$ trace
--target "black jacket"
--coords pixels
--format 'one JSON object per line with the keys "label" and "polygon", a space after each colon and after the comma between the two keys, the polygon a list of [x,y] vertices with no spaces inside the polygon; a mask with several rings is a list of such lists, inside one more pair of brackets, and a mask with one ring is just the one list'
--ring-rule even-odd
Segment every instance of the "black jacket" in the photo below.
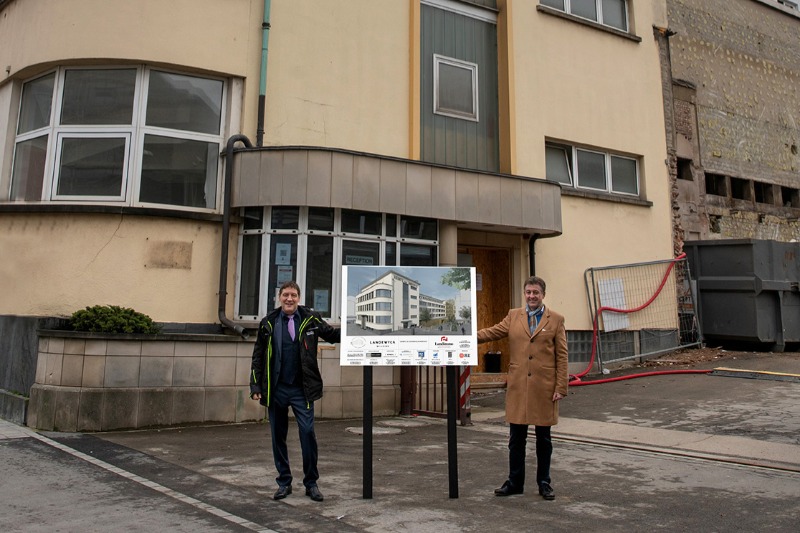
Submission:
{"label": "black jacket", "polygon": [[[305,306],[298,306],[296,313],[299,323],[297,336],[300,340],[299,348],[304,394],[309,403],[322,398],[323,384],[317,360],[317,344],[320,337],[331,343],[338,343],[340,339],[340,328],[334,328],[322,319],[318,313]],[[253,352],[250,379],[251,396],[256,393],[261,393],[261,405],[270,405],[273,390],[277,384],[279,371],[276,367],[276,349],[273,345],[274,325],[282,310],[278,307],[261,320]]]}

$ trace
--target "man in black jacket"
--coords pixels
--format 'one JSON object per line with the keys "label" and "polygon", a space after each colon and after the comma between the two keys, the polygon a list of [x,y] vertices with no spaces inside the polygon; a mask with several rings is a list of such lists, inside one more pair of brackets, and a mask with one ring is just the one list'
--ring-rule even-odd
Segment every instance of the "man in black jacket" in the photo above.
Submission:
{"label": "man in black jacket", "polygon": [[300,305],[300,288],[296,282],[290,281],[283,284],[279,291],[280,308],[276,308],[261,320],[253,353],[250,380],[251,398],[268,407],[274,461],[278,474],[277,478],[278,488],[274,495],[275,500],[282,499],[292,493],[292,478],[286,442],[288,431],[288,410],[291,406],[298,425],[303,459],[304,484],[307,496],[316,501],[324,501],[317,484],[319,476],[317,467],[318,449],[314,428],[314,402],[322,397],[323,384],[317,360],[317,345],[319,336],[331,343],[340,342],[340,328],[334,328],[322,319],[318,313],[307,307]]}

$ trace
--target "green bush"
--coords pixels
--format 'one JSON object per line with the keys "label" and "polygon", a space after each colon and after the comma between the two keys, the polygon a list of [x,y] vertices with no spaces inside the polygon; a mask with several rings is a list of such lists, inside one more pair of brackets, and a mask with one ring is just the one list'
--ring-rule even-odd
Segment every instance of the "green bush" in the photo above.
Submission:
{"label": "green bush", "polygon": [[69,321],[71,328],[76,331],[111,333],[146,333],[150,334],[159,333],[160,327],[147,315],[134,311],[133,309],[110,305],[105,306],[98,305],[91,307],[87,307],[72,314]]}

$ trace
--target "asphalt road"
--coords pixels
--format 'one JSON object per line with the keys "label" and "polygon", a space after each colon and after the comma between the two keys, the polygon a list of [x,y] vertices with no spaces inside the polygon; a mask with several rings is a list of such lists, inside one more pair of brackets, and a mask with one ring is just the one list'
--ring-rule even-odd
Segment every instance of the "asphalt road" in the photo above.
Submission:
{"label": "asphalt road", "polygon": [[[316,427],[320,446],[320,486],[326,500],[319,504],[305,497],[299,481],[289,499],[272,501],[275,483],[266,424],[246,424],[94,434],[36,433],[0,421],[0,531],[308,531],[430,532],[547,529],[551,531],[796,531],[800,507],[800,382],[705,375],[684,375],[641,378],[597,385],[573,387],[562,405],[562,421],[554,428],[555,450],[552,474],[557,500],[547,503],[534,491],[502,499],[491,493],[505,478],[507,463],[507,430],[502,418],[503,391],[478,391],[473,400],[473,426],[457,427],[457,456],[449,458],[446,421],[423,417],[391,417],[374,421],[373,498],[364,500],[362,420],[319,420]],[[757,354],[697,363],[693,367],[735,366],[749,370],[800,374],[800,354]],[[296,434],[289,433],[292,465],[301,465]],[[452,497],[452,461],[457,462],[456,498]],[[532,478],[535,462],[530,457],[528,474]],[[618,374],[637,373],[634,367]]]}

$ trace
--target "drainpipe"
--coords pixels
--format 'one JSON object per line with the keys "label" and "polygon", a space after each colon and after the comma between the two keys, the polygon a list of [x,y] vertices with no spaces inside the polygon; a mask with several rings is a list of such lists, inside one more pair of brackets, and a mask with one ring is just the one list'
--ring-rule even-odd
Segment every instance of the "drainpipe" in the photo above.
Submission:
{"label": "drainpipe", "polygon": [[539,236],[539,234],[533,234],[529,239],[529,264],[530,276],[536,276],[535,257],[535,243]]}
{"label": "drainpipe", "polygon": [[234,146],[236,142],[242,142],[246,148],[252,148],[252,144],[245,135],[237,134],[228,139],[226,147],[225,177],[223,199],[223,221],[220,266],[219,297],[218,317],[222,325],[232,329],[246,340],[249,336],[248,332],[240,325],[233,323],[225,314],[227,295],[227,288],[229,245],[231,201],[233,172],[233,164]]}
{"label": "drainpipe", "polygon": [[262,47],[261,62],[260,87],[258,105],[258,112],[256,138],[256,146],[263,147],[263,142],[265,122],[265,101],[267,74],[268,42],[270,29],[271,25],[270,20],[271,0],[264,0],[264,10],[262,28]]}

